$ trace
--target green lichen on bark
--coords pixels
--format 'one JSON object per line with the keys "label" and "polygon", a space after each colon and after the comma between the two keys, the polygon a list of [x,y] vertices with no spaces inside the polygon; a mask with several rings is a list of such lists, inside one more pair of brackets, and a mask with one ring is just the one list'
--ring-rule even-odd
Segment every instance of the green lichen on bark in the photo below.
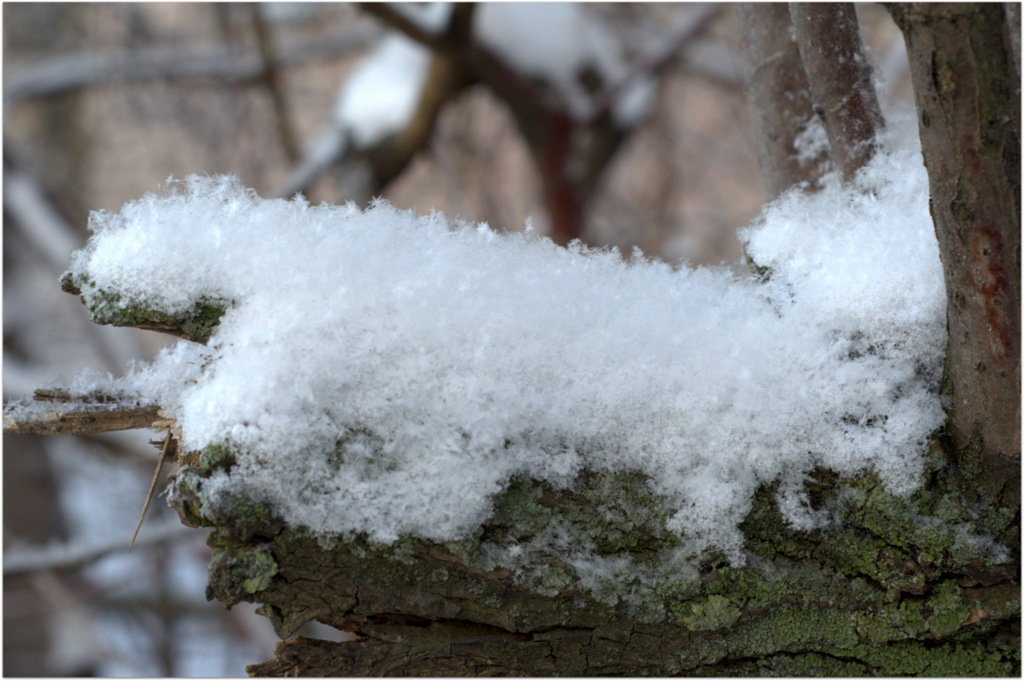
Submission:
{"label": "green lichen on bark", "polygon": [[[229,606],[243,600],[238,595],[243,594],[251,595],[267,589],[278,571],[278,566],[267,547],[263,545],[239,547],[229,545],[214,553],[209,569],[210,578],[207,588],[207,599],[217,598]],[[210,544],[216,546],[217,542],[215,538]]]}
{"label": "green lichen on bark", "polygon": [[[570,490],[517,478],[495,499],[492,517],[472,536],[441,543],[406,537],[390,545],[362,536],[319,536],[307,529],[287,527],[245,495],[203,501],[203,482],[233,460],[223,452],[206,452],[201,466],[179,470],[175,494],[205,524],[214,525],[210,594],[226,603],[254,601],[285,638],[310,618],[355,633],[359,640],[347,643],[287,641],[274,661],[251,668],[252,673],[415,674],[686,675],[1013,675],[1019,673],[1019,596],[1014,547],[999,561],[993,541],[981,538],[978,506],[932,478],[929,489],[905,498],[890,495],[873,473],[845,478],[820,470],[807,488],[814,507],[831,510],[834,526],[803,533],[788,526],[777,509],[774,485],[763,485],[742,527],[750,553],[747,566],[732,566],[713,550],[687,563],[679,557],[685,539],[664,530],[670,507],[639,473],[586,473]],[[945,472],[944,457],[935,449],[928,474],[934,478]]]}
{"label": "green lichen on bark", "polygon": [[201,475],[207,476],[216,469],[230,470],[230,467],[234,465],[235,461],[234,455],[229,448],[223,445],[209,445],[199,452],[198,466],[196,468],[197,472]]}

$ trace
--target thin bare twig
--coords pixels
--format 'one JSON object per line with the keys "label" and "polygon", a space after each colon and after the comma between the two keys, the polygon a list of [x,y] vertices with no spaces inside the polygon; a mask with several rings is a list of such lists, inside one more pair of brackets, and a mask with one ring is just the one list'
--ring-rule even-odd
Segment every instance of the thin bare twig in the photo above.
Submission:
{"label": "thin bare twig", "polygon": [[255,4],[249,5],[251,19],[259,50],[262,68],[259,76],[271,100],[277,125],[278,134],[287,160],[292,165],[300,156],[299,149],[293,124],[291,120],[281,81],[280,73],[275,59],[276,47],[271,29],[263,19],[261,7]]}
{"label": "thin bare twig", "polygon": [[658,49],[637,62],[625,77],[600,91],[595,98],[588,119],[591,123],[606,114],[626,90],[642,78],[649,78],[657,75],[671,64],[693,40],[704,32],[714,19],[718,17],[724,6],[716,3],[705,8],[690,22],[678,31]]}
{"label": "thin bare twig", "polygon": [[[221,83],[258,81],[263,71],[262,57],[257,53],[237,54],[223,46],[191,46],[122,51],[109,54],[74,54],[52,57],[28,64],[7,64],[3,91],[5,107],[27,98],[49,96],[89,87],[106,82],[122,83],[149,80],[211,80]],[[276,68],[281,69],[317,60],[334,58],[366,47],[377,35],[372,32],[347,28],[331,36],[284,45],[273,58]]]}
{"label": "thin bare twig", "polygon": [[165,462],[170,459],[174,458],[177,449],[172,432],[169,430],[162,446],[160,454],[144,503],[138,522],[132,537],[129,543],[129,552],[134,545],[154,495],[159,478]]}

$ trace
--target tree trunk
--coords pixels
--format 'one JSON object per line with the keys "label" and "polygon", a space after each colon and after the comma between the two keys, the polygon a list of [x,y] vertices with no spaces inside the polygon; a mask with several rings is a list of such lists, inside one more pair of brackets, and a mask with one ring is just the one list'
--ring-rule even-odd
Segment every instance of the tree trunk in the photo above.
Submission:
{"label": "tree trunk", "polygon": [[876,135],[884,126],[869,67],[864,57],[854,5],[848,3],[790,3],[790,14],[803,66],[813,98],[814,109],[822,117],[834,159],[844,179],[848,180],[871,159],[874,152]]}
{"label": "tree trunk", "polygon": [[[966,499],[949,470],[939,442],[928,451],[927,486],[908,498],[890,496],[874,473],[844,478],[825,470],[814,471],[806,484],[812,506],[838,515],[833,527],[799,532],[784,521],[776,505],[776,484],[761,486],[741,527],[745,537],[746,565],[730,565],[718,551],[707,551],[696,560],[677,557],[684,539],[664,527],[672,507],[640,473],[584,473],[572,489],[560,489],[519,477],[495,498],[491,516],[472,535],[442,543],[407,537],[387,545],[359,536],[317,537],[307,530],[286,526],[268,507],[240,493],[225,494],[216,472],[234,464],[229,451],[217,446],[181,455],[168,498],[186,525],[213,527],[208,597],[230,604],[256,601],[282,638],[273,660],[248,667],[253,675],[544,675],[554,675],[1015,676],[1020,673],[1019,515]],[[62,401],[62,409],[96,413],[98,402],[111,412],[138,407],[133,398],[89,395]],[[5,414],[5,427],[26,431],[55,419],[52,409],[19,409]],[[355,640],[339,642],[292,637],[311,619],[353,634]],[[74,419],[62,421],[74,430],[89,427]]]}
{"label": "tree trunk", "polygon": [[802,156],[797,147],[797,140],[813,122],[814,114],[807,80],[796,43],[792,37],[792,27],[788,7],[781,3],[744,3],[738,6],[738,16],[744,44],[744,75],[745,91],[751,110],[759,161],[770,201],[792,187],[803,184],[813,189],[827,166],[829,159],[828,151],[823,147],[817,155]]}
{"label": "tree trunk", "polygon": [[923,155],[929,178],[932,211],[946,283],[948,341],[944,385],[948,398],[948,431],[961,466],[986,494],[1020,509],[1020,421],[1020,92],[1004,8],[997,4],[931,4],[891,5],[890,10],[905,36],[915,94]]}

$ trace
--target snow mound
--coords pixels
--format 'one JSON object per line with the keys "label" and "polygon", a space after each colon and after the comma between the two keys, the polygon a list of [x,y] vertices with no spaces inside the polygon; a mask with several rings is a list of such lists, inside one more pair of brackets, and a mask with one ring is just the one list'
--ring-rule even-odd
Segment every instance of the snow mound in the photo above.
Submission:
{"label": "snow mound", "polygon": [[937,389],[945,340],[943,280],[927,203],[927,178],[915,149],[880,154],[852,188],[835,185],[816,195],[786,194],[743,234],[749,255],[772,272],[766,280],[740,277],[725,269],[680,268],[577,246],[564,249],[531,234],[506,234],[434,215],[420,218],[379,201],[366,210],[261,198],[231,177],[189,177],[124,206],[120,213],[96,212],[89,221],[94,237],[71,261],[87,300],[104,292],[168,312],[186,311],[200,297],[231,302],[207,346],[181,341],[126,380],[176,415],[187,450],[223,444],[238,452],[237,464],[209,485],[269,503],[288,522],[325,534],[363,532],[385,542],[407,533],[440,541],[466,535],[488,517],[493,497],[516,475],[570,487],[580,471],[643,471],[677,509],[669,524],[695,552],[712,545],[742,562],[742,536],[737,529],[759,484],[779,479],[781,510],[798,527],[818,522],[800,491],[805,474],[817,465],[848,474],[873,468],[893,492],[906,493],[917,487],[927,438],[944,420]]}

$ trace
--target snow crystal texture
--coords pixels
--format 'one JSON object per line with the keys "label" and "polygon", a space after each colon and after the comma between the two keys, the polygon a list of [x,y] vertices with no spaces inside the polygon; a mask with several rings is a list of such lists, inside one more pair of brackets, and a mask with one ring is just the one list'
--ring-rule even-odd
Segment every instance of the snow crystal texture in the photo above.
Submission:
{"label": "snow crystal texture", "polygon": [[819,465],[847,474],[873,468],[893,492],[908,493],[918,484],[926,438],[944,419],[936,391],[945,339],[943,281],[928,209],[926,176],[916,150],[885,153],[866,169],[857,186],[781,197],[743,234],[750,256],[772,272],[766,282],[720,269],[673,269],[667,265],[579,247],[561,248],[530,233],[501,235],[488,228],[400,211],[381,201],[366,210],[260,198],[231,177],[191,177],[125,205],[119,214],[96,212],[91,217],[92,240],[73,257],[72,272],[89,277],[86,297],[103,290],[170,312],[186,310],[200,297],[233,301],[207,346],[181,341],[128,379],[175,415],[187,450],[222,443],[239,452],[237,465],[214,484],[270,503],[286,521],[325,534],[363,532],[386,542],[406,533],[440,541],[466,535],[488,517],[493,496],[518,474],[569,487],[580,471],[643,471],[677,509],[669,528],[684,534],[693,552],[712,545],[742,562],[741,522],[759,483],[779,480],[782,512],[798,527],[819,523],[799,491],[806,472]]}

